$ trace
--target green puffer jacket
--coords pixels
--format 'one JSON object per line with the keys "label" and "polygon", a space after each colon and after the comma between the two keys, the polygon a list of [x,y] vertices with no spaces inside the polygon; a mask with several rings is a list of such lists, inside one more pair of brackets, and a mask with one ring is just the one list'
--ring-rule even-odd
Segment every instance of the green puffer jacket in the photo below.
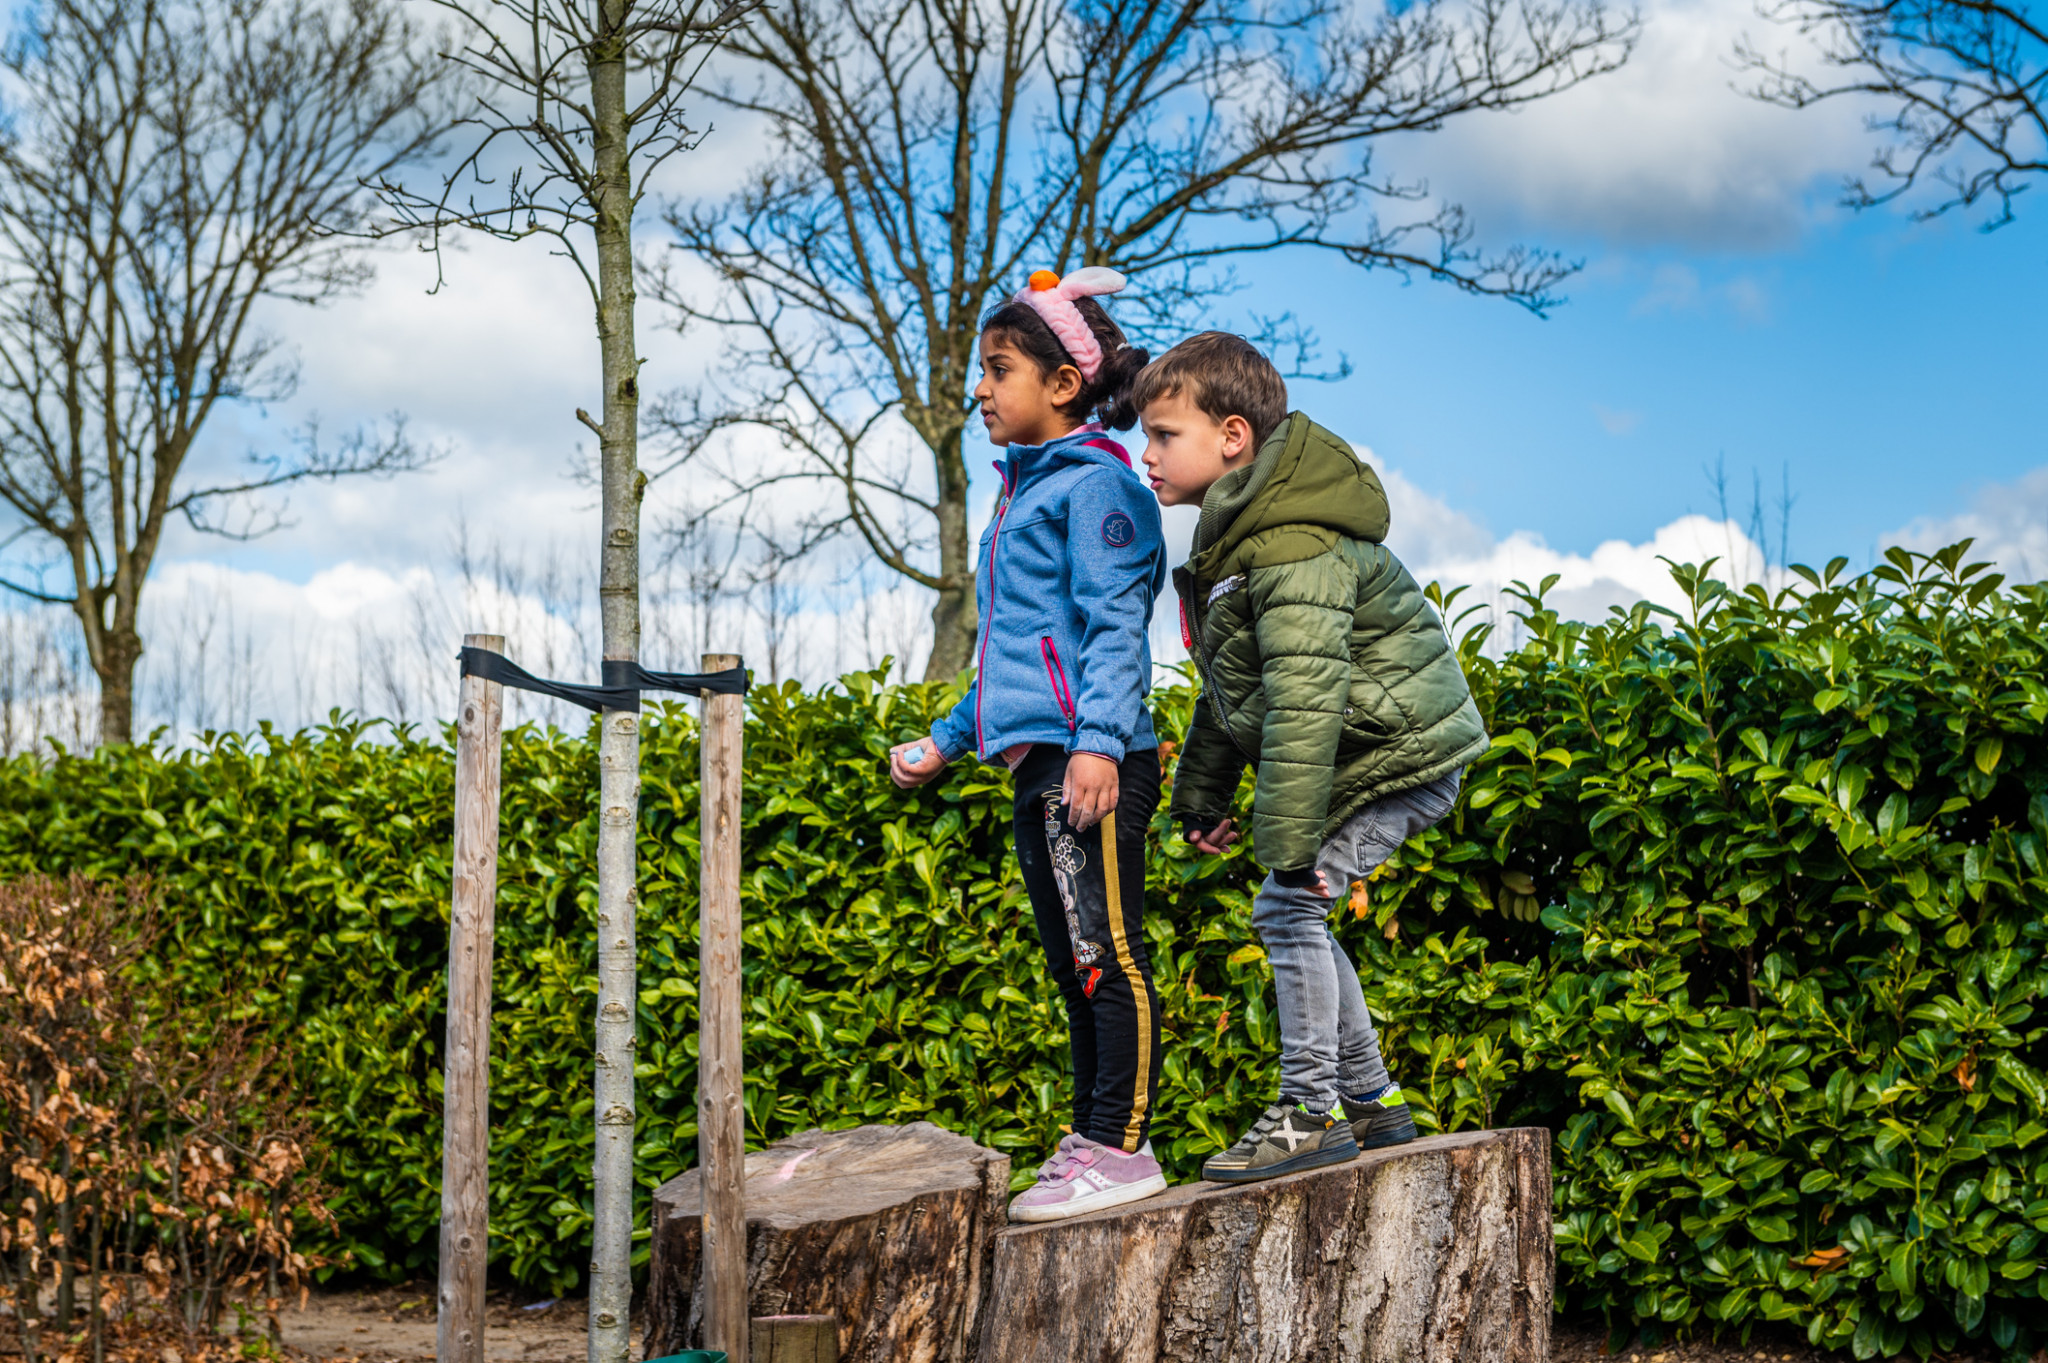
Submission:
{"label": "green puffer jacket", "polygon": [[1296,871],[1313,865],[1323,841],[1364,804],[1457,771],[1487,750],[1489,741],[1444,626],[1407,569],[1380,542],[1388,531],[1388,503],[1376,475],[1343,440],[1296,412],[1267,439],[1251,465],[1226,475],[1206,495],[1190,561],[1176,572],[1185,635],[1202,673],[1203,691],[1175,773],[1172,812],[1187,823],[1212,824],[1229,814],[1245,762],[1258,762],[1252,824],[1257,856],[1270,870]]}

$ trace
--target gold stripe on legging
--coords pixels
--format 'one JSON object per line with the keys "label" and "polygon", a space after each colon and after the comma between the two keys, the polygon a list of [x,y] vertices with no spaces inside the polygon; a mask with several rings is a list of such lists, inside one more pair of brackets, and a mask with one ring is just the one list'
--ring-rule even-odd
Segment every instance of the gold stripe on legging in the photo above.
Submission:
{"label": "gold stripe on legging", "polygon": [[1116,958],[1130,985],[1136,1010],[1138,1037],[1137,1069],[1130,1118],[1126,1128],[1124,1143],[1127,1153],[1136,1153],[1148,1104],[1149,1071],[1152,1046],[1149,993],[1132,955],[1124,927],[1124,912],[1120,891],[1120,869],[1116,847],[1115,816],[1113,811],[1104,815],[1100,825],[1105,884],[1109,910],[1108,914]]}

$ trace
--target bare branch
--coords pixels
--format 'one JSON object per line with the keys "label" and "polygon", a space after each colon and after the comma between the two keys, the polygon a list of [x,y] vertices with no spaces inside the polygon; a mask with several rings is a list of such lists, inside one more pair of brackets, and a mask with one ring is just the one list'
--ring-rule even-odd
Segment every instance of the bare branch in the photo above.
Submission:
{"label": "bare branch", "polygon": [[1932,183],[1936,196],[1914,214],[1923,220],[1988,203],[1987,232],[2013,221],[2015,198],[2048,169],[2048,30],[2026,6],[1995,0],[1769,0],[1760,13],[1815,40],[1822,63],[1841,77],[1829,81],[1810,76],[1787,57],[1746,41],[1738,48],[1738,60],[1755,78],[1750,93],[1768,102],[1795,109],[1842,97],[1876,101],[1885,111],[1868,117],[1868,127],[1884,139],[1873,158],[1874,177],[1853,177],[1845,184],[1845,203],[1860,210],[1890,203]]}
{"label": "bare branch", "polygon": [[4,578],[0,578],[0,588],[36,602],[57,605],[73,605],[77,598],[51,595]]}
{"label": "bare branch", "polygon": [[[1517,108],[1614,69],[1629,54],[1637,22],[1592,0],[1440,0],[1361,11],[1334,0],[789,0],[764,11],[731,39],[719,100],[767,129],[768,154],[734,195],[670,204],[667,216],[678,252],[704,262],[706,283],[654,268],[646,286],[684,326],[714,330],[728,359],[712,407],[700,396],[667,404],[653,416],[673,468],[750,430],[769,439],[737,486],[763,489],[792,474],[839,489],[831,524],[855,531],[892,572],[938,593],[930,677],[950,676],[965,664],[974,626],[965,444],[980,314],[1035,266],[1112,265],[1137,284],[1116,306],[1126,327],[1149,345],[1214,322],[1238,257],[1294,249],[1432,279],[1544,313],[1578,265],[1530,248],[1483,249],[1462,210],[1373,171],[1371,148],[1382,137],[1435,131],[1459,116]],[[919,448],[915,480],[893,467],[907,435]],[[1297,333],[1294,373],[1309,378],[1312,341]]]}

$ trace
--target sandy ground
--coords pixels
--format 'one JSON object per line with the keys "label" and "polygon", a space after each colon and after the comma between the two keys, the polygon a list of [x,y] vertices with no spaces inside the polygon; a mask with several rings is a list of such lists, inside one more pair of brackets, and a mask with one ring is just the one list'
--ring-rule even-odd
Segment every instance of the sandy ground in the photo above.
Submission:
{"label": "sandy ground", "polygon": [[[435,1357],[435,1326],[432,1287],[414,1284],[403,1288],[313,1294],[305,1311],[288,1308],[280,1315],[286,1344],[317,1359],[349,1363],[422,1363]],[[1612,1359],[1617,1363],[1847,1363],[1849,1356],[1813,1350],[1799,1336],[1756,1333],[1746,1345],[1698,1341],[1627,1347],[1612,1356],[1605,1351],[1605,1335],[1598,1329],[1560,1323],[1554,1333],[1552,1363],[1590,1363]],[[487,1357],[493,1363],[584,1363],[586,1314],[582,1300],[547,1302],[493,1293],[486,1326]],[[1965,1354],[1943,1358],[1937,1363],[1990,1363]],[[637,1329],[633,1357],[640,1355]]]}
{"label": "sandy ground", "polygon": [[[345,1363],[409,1363],[434,1359],[437,1339],[432,1286],[411,1284],[405,1288],[313,1293],[304,1312],[289,1304],[279,1317],[287,1346],[320,1359]],[[583,1300],[541,1301],[492,1293],[486,1319],[486,1355],[490,1363],[585,1363],[587,1313]],[[640,1341],[636,1327],[632,1357],[639,1357]]]}

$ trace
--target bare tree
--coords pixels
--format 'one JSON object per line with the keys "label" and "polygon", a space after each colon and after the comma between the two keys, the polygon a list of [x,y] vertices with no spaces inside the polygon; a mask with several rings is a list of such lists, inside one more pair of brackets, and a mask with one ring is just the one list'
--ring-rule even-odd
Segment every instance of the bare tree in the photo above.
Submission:
{"label": "bare tree", "polygon": [[744,513],[732,521],[699,515],[686,515],[664,527],[665,545],[660,565],[664,573],[680,572],[684,611],[693,645],[698,652],[709,652],[720,608],[742,592],[736,584],[744,571],[738,566],[749,533]]}
{"label": "bare tree", "polygon": [[[1121,314],[1157,336],[1181,326],[1234,287],[1234,259],[1296,247],[1364,267],[1416,273],[1542,311],[1573,267],[1542,251],[1482,251],[1458,206],[1431,202],[1424,185],[1378,173],[1370,152],[1380,138],[1435,130],[1456,116],[1517,107],[1614,68],[1626,57],[1636,22],[1608,15],[1598,0],[1438,0],[1361,12],[1338,0],[790,0],[767,11],[729,49],[740,61],[721,97],[765,127],[773,154],[728,201],[680,203],[670,213],[680,264],[656,286],[684,323],[706,325],[726,341],[733,371],[660,411],[675,466],[733,427],[763,429],[789,454],[785,462],[733,476],[735,493],[788,483],[818,484],[832,507],[808,529],[850,532],[891,572],[936,594],[927,677],[949,676],[967,664],[976,627],[963,439],[979,313],[1032,268],[1107,265],[1143,279]],[[1307,363],[1310,340],[1277,308],[1256,327]],[[711,266],[705,283],[680,265],[692,255]]]}
{"label": "bare tree", "polygon": [[[650,176],[702,136],[685,118],[684,103],[705,60],[754,0],[435,0],[460,26],[462,43],[448,56],[479,83],[481,93],[462,123],[469,145],[430,193],[390,176],[379,186],[403,229],[425,229],[436,252],[446,231],[467,228],[509,241],[540,236],[579,270],[593,303],[601,376],[600,417],[574,412],[597,437],[600,492],[599,588],[604,659],[637,662],[640,646],[639,507],[646,479],[637,465],[640,399],[634,288],[634,221]],[[635,862],[639,756],[637,717],[607,710],[600,723],[599,982],[596,1017],[595,1162],[589,1349],[591,1363],[622,1363],[628,1353],[634,1182]]]}
{"label": "bare tree", "polygon": [[43,750],[48,743],[78,749],[90,741],[92,704],[88,668],[75,632],[63,628],[63,618],[51,609],[32,607],[26,610],[0,611],[0,759]]}
{"label": "bare tree", "polygon": [[298,374],[291,352],[255,320],[266,299],[319,305],[359,286],[368,276],[359,245],[332,233],[357,221],[365,202],[359,179],[420,157],[430,148],[436,70],[416,53],[418,35],[387,0],[52,0],[22,10],[0,63],[9,78],[6,137],[0,140],[0,498],[19,520],[12,540],[40,542],[50,557],[3,582],[16,593],[73,609],[101,688],[101,742],[131,740],[141,595],[167,529],[176,517],[200,531],[248,538],[278,526],[281,513],[259,495],[303,481],[416,469],[430,457],[396,428],[327,442],[309,425],[288,449],[252,455],[249,467],[205,477],[189,467],[208,420],[225,404],[263,404],[290,396]]}
{"label": "bare tree", "polygon": [[1873,159],[1874,176],[1850,179],[1845,201],[1859,209],[1891,202],[1922,184],[1937,185],[1936,198],[1918,213],[1924,219],[1989,201],[1988,231],[2012,221],[2015,197],[2048,169],[2048,30],[2038,6],[2002,0],[1769,0],[1762,13],[1817,40],[1822,61],[1835,78],[1815,79],[1782,55],[1747,41],[1738,49],[1741,62],[1759,78],[1752,92],[1766,101],[1797,109],[1844,96],[1874,99],[1885,109],[1867,121],[1885,140]]}
{"label": "bare tree", "polygon": [[802,669],[803,636],[795,630],[805,596],[804,585],[794,574],[803,554],[800,538],[795,544],[776,534],[756,530],[757,553],[745,570],[745,596],[759,624],[770,685],[779,686],[785,677]]}

